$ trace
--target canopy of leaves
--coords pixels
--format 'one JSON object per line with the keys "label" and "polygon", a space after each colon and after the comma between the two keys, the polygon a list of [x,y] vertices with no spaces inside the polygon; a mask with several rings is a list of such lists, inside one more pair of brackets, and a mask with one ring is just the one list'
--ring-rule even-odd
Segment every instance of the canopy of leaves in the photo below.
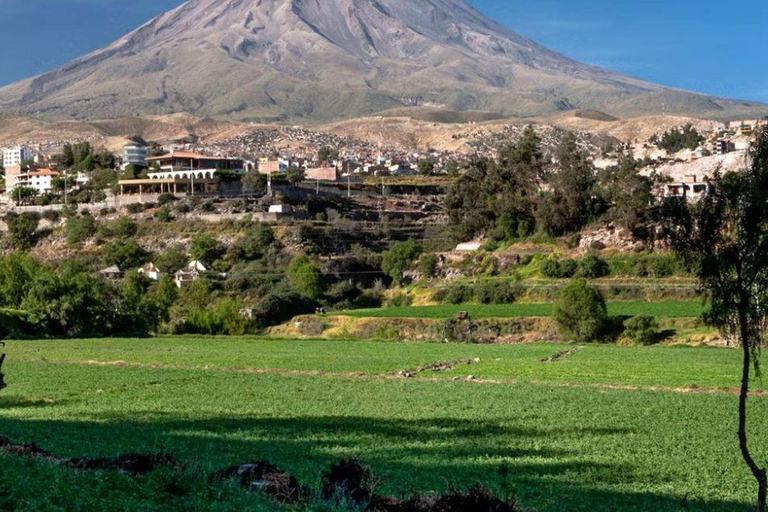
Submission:
{"label": "canopy of leaves", "polygon": [[599,340],[604,332],[608,318],[606,302],[600,292],[587,284],[586,280],[580,278],[573,280],[559,291],[554,304],[553,317],[562,335],[567,339],[581,343]]}

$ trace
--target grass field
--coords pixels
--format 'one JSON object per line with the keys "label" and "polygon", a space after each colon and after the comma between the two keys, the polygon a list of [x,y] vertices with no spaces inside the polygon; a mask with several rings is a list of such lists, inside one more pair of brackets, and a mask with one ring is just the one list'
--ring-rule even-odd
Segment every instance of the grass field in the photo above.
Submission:
{"label": "grass field", "polygon": [[[509,305],[450,305],[428,306],[414,306],[348,311],[343,314],[350,316],[364,318],[451,318],[461,311],[467,311],[475,318],[505,318],[528,317],[544,317],[551,316],[553,307],[552,303],[520,303]],[[687,318],[700,316],[705,309],[701,302],[671,302],[614,302],[608,303],[609,315],[624,316],[649,315],[664,318]]]}
{"label": "grass field", "polygon": [[[397,494],[415,490],[444,490],[449,483],[465,488],[479,481],[502,493],[507,482],[524,506],[539,511],[584,510],[749,510],[754,489],[738,455],[735,433],[736,397],[728,392],[686,393],[671,389],[681,387],[732,388],[737,384],[738,352],[733,350],[671,347],[629,348],[591,345],[553,364],[540,360],[573,346],[550,345],[494,346],[327,341],[208,339],[129,339],[11,342],[6,371],[9,387],[0,394],[0,433],[19,441],[33,441],[62,456],[112,456],[125,452],[169,451],[188,467],[181,476],[165,472],[139,477],[108,473],[78,473],[46,463],[7,456],[0,459],[0,509],[55,510],[268,510],[274,507],[260,498],[227,486],[210,486],[201,475],[248,460],[268,460],[295,474],[302,482],[318,486],[320,472],[342,457],[359,456],[380,477],[382,491]],[[392,372],[431,362],[477,358],[481,362],[445,373],[424,373],[412,380],[388,377]],[[761,461],[768,453],[768,439],[758,435],[768,419],[768,397],[755,396],[751,402],[754,447]],[[468,374],[498,382],[453,381]],[[501,466],[509,469],[506,479],[499,474]]]}

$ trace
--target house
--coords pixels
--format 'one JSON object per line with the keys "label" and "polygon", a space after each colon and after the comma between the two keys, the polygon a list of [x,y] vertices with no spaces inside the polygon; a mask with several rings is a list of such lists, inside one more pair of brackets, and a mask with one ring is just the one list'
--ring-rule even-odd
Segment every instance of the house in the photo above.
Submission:
{"label": "house", "polygon": [[52,190],[52,180],[59,177],[60,173],[47,168],[33,168],[25,172],[22,172],[16,176],[15,183],[15,187],[25,187],[34,189],[39,194],[44,194]]}
{"label": "house", "polygon": [[676,182],[665,184],[663,193],[665,198],[672,197],[678,197],[687,199],[689,201],[697,201],[712,191],[712,185],[707,181],[698,181],[696,175],[684,176],[683,182]]}
{"label": "house", "polygon": [[147,147],[139,144],[130,144],[123,147],[122,160],[123,169],[130,165],[145,167],[147,166],[147,159],[149,155],[149,151]]}
{"label": "house", "polygon": [[293,211],[292,206],[287,204],[277,204],[269,206],[269,213],[284,214],[291,214]]}
{"label": "house", "polygon": [[735,144],[731,140],[727,138],[722,137],[717,139],[715,143],[715,154],[722,155],[730,153],[736,150]]}
{"label": "house", "polygon": [[145,193],[168,193],[175,194],[216,193],[219,189],[222,174],[241,175],[245,173],[245,164],[243,160],[220,157],[209,156],[187,151],[171,151],[170,153],[156,157],[146,158],[147,164],[152,168],[145,179],[119,180],[120,194],[132,193],[141,195]]}
{"label": "house", "polygon": [[305,177],[307,180],[328,181],[337,181],[339,178],[339,173],[337,167],[313,167],[305,169]]}
{"label": "house", "polygon": [[258,163],[258,172],[262,174],[268,174],[268,175],[287,172],[290,164],[287,160],[270,160],[266,158],[261,158]]}
{"label": "house", "polygon": [[124,272],[116,265],[112,266],[104,269],[99,272],[99,273],[103,278],[111,280],[117,280],[122,279]]}
{"label": "house", "polygon": [[138,270],[139,274],[151,280],[155,281],[159,281],[162,276],[162,273],[154,263],[147,263]]}
{"label": "house", "polygon": [[174,276],[174,280],[178,288],[182,288],[197,280],[201,277],[201,274],[208,271],[207,267],[201,262],[195,260],[191,262],[183,269],[178,271]]}

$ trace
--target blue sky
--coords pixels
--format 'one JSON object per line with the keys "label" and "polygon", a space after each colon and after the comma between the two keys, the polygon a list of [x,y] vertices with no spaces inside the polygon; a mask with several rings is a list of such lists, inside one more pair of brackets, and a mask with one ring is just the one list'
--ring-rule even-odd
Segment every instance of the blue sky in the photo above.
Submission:
{"label": "blue sky", "polygon": [[[768,38],[764,34],[768,17],[768,1],[742,0],[733,4],[706,0],[467,0],[475,7],[514,30],[574,59],[630,74],[663,84],[721,96],[768,101]],[[105,45],[159,13],[180,4],[183,0],[0,0],[0,85],[47,71],[89,51]]]}

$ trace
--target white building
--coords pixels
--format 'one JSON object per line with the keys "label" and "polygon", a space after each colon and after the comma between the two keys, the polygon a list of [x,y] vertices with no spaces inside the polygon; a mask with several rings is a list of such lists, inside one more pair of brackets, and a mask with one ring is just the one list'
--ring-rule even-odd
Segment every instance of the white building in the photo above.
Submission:
{"label": "white building", "polygon": [[33,156],[32,151],[27,148],[18,146],[13,148],[6,148],[2,150],[3,163],[3,167],[6,168],[13,166],[21,166],[24,161],[28,160],[32,160]]}
{"label": "white building", "polygon": [[52,190],[52,180],[60,176],[60,173],[46,168],[42,168],[24,172],[16,177],[13,187],[26,187],[34,189],[39,194],[44,194]]}

